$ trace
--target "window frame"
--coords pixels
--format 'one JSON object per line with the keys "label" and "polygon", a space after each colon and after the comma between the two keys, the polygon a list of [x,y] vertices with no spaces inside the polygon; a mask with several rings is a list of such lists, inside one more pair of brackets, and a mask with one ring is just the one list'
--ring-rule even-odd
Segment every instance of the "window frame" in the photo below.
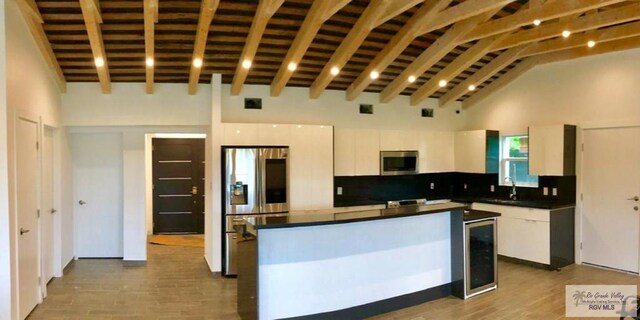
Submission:
{"label": "window frame", "polygon": [[[512,186],[512,183],[505,180],[507,176],[506,173],[509,169],[507,166],[512,162],[528,162],[529,157],[510,157],[509,152],[506,148],[508,138],[519,137],[527,137],[527,139],[529,134],[523,133],[521,134],[516,134],[504,135],[500,137],[500,156],[499,181],[499,185],[504,186]],[[524,187],[537,188],[539,185],[539,181],[532,183],[524,182],[520,181],[516,181],[516,187]]]}

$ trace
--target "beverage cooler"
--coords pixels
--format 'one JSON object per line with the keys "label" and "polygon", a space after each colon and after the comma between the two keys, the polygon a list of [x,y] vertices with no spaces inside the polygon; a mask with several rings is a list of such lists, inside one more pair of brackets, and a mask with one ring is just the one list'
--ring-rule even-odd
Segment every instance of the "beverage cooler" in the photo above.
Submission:
{"label": "beverage cooler", "polygon": [[464,248],[465,253],[464,258],[464,271],[465,275],[464,288],[465,286],[464,295],[465,299],[497,288],[497,251],[496,218],[480,220],[465,222],[464,231],[464,239],[465,243]]}

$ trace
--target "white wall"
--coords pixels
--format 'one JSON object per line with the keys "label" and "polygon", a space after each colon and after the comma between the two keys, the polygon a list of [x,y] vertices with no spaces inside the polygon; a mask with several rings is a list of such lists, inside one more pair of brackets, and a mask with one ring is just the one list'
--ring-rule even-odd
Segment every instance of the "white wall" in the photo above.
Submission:
{"label": "white wall", "polygon": [[[16,272],[17,262],[16,241],[17,237],[15,221],[16,217],[15,194],[15,143],[20,143],[20,137],[14,136],[14,117],[18,112],[29,114],[41,119],[41,124],[60,128],[60,95],[50,70],[41,55],[14,0],[3,1],[1,20],[2,28],[0,39],[6,36],[6,40],[0,40],[0,103],[3,107],[0,111],[0,155],[0,203],[2,207],[0,217],[0,305],[0,318],[5,319],[15,319],[17,315],[17,297]],[[68,204],[63,202],[68,200],[69,186],[65,181],[70,181],[61,178],[56,182],[59,208],[57,219],[73,220]],[[65,169],[69,172],[69,162],[64,160],[70,158],[64,133],[56,136],[56,143],[61,161],[54,167],[58,178]],[[73,250],[72,245],[64,235],[72,232],[72,224],[66,224],[61,231],[60,240],[63,244],[59,265],[64,265],[70,260],[69,253]],[[6,80],[4,73],[6,62]]]}
{"label": "white wall", "polygon": [[[305,88],[286,87],[280,97],[270,97],[270,87],[262,85],[245,85],[240,95],[236,96],[230,96],[230,85],[224,84],[222,88],[222,122],[259,123],[318,124],[332,125],[339,128],[405,129],[410,130],[451,130],[458,127],[461,123],[462,119],[461,115],[455,113],[459,106],[458,102],[447,108],[437,108],[437,101],[430,99],[418,107],[409,106],[409,96],[399,96],[386,104],[379,103],[379,95],[375,93],[364,93],[357,99],[353,101],[346,101],[344,91],[326,90],[317,100],[308,100],[309,89]],[[244,98],[262,98],[262,110],[257,110],[244,109]],[[359,114],[359,103],[373,104],[374,115]],[[423,107],[434,108],[434,118],[421,118],[421,111]]]}

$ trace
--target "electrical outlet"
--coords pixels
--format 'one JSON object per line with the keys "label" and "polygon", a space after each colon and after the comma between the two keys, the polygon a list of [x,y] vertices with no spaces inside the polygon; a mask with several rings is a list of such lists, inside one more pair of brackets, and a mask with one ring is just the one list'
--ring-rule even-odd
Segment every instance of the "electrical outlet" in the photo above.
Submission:
{"label": "electrical outlet", "polygon": [[544,196],[548,196],[549,192],[548,187],[543,187],[543,194]]}
{"label": "electrical outlet", "polygon": [[467,186],[466,182],[463,186],[463,187],[466,191],[467,188]]}
{"label": "electrical outlet", "polygon": [[495,185],[491,185],[490,187],[490,191],[493,192],[495,192]]}
{"label": "electrical outlet", "polygon": [[435,189],[435,183],[431,182],[430,185],[430,189],[433,190]]}
{"label": "electrical outlet", "polygon": [[552,188],[552,194],[553,196],[557,196],[558,195],[558,191],[557,188],[553,187],[555,188]]}
{"label": "electrical outlet", "polygon": [[343,191],[343,188],[341,187],[337,187],[337,195],[342,195]]}

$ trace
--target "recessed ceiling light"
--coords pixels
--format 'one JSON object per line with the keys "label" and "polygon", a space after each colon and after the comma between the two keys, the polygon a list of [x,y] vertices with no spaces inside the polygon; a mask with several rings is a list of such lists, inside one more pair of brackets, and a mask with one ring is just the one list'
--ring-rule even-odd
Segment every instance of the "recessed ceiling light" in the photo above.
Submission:
{"label": "recessed ceiling light", "polygon": [[372,71],[370,74],[370,78],[375,80],[376,79],[379,77],[379,73],[376,71]]}
{"label": "recessed ceiling light", "polygon": [[445,80],[440,80],[438,84],[440,87],[445,87],[447,85],[447,81]]}
{"label": "recessed ceiling light", "polygon": [[297,64],[293,62],[290,62],[288,65],[288,70],[293,71],[295,71],[297,68]]}
{"label": "recessed ceiling light", "polygon": [[337,67],[335,66],[331,68],[330,73],[335,76],[336,75],[338,75],[340,71],[341,70]]}
{"label": "recessed ceiling light", "polygon": [[469,85],[468,89],[470,90],[468,91],[473,91],[477,88],[476,87],[475,85]]}
{"label": "recessed ceiling light", "polygon": [[193,66],[197,68],[198,68],[202,67],[203,63],[203,60],[199,58],[195,58],[193,61]]}
{"label": "recessed ceiling light", "polygon": [[568,38],[571,34],[572,33],[568,30],[564,30],[562,33],[562,35],[564,38]]}
{"label": "recessed ceiling light", "polygon": [[251,60],[245,59],[242,63],[242,67],[245,69],[249,69],[250,68],[252,64]]}
{"label": "recessed ceiling light", "polygon": [[596,44],[596,42],[592,40],[590,40],[587,42],[587,46],[590,48],[593,48]]}
{"label": "recessed ceiling light", "polygon": [[416,81],[416,77],[412,75],[408,77],[408,82],[411,83],[415,82]]}
{"label": "recessed ceiling light", "polygon": [[541,24],[541,20],[537,19],[536,18],[533,22],[533,23],[535,26],[539,26]]}
{"label": "recessed ceiling light", "polygon": [[103,58],[96,58],[94,61],[96,66],[99,67],[103,67],[105,63]]}
{"label": "recessed ceiling light", "polygon": [[154,59],[150,57],[148,57],[145,62],[147,67],[153,67],[154,65]]}

